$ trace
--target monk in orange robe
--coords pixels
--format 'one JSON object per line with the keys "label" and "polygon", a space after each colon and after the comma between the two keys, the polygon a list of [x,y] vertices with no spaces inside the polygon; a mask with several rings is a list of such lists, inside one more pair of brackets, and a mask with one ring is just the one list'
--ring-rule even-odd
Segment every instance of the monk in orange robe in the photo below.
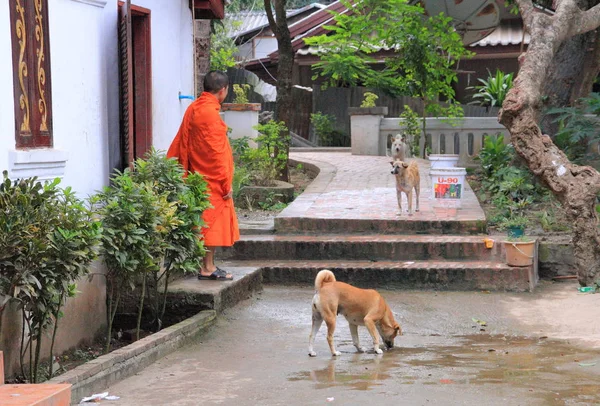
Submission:
{"label": "monk in orange robe", "polygon": [[214,255],[217,247],[232,246],[239,238],[239,228],[232,197],[233,193],[232,186],[234,170],[233,156],[227,135],[227,126],[219,115],[220,105],[228,94],[228,78],[223,72],[212,71],[206,75],[204,81],[204,92],[186,110],[179,130],[168,151],[166,156],[177,158],[186,171],[196,172],[203,175],[209,186],[211,207],[203,212],[203,219],[207,227],[203,229],[203,238],[207,253],[204,258],[203,265],[198,275],[198,279],[231,280],[233,276],[214,265]]}

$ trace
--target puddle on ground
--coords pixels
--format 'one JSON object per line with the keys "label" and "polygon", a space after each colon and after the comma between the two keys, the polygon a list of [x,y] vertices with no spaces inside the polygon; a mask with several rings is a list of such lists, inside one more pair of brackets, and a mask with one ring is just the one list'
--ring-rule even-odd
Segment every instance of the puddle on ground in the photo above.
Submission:
{"label": "puddle on ground", "polygon": [[382,355],[352,353],[351,342],[341,341],[338,349],[343,352],[340,358],[330,360],[325,368],[298,372],[287,377],[289,381],[312,381],[317,389],[340,386],[356,390],[370,390],[385,384],[403,385],[408,384],[433,385],[489,385],[500,384],[511,387],[528,389],[534,397],[540,396],[548,404],[600,404],[600,351],[589,350],[576,348],[568,343],[540,338],[531,338],[497,335],[452,336],[453,345],[448,345],[446,341],[441,345],[433,344],[411,347],[396,347]]}

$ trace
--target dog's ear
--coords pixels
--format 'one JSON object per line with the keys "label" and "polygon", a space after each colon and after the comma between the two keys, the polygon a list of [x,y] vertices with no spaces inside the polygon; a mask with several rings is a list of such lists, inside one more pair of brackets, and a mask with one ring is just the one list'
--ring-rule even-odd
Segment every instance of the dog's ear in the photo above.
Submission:
{"label": "dog's ear", "polygon": [[404,134],[403,136],[402,134],[401,141],[405,143],[406,143],[406,138],[408,137]]}
{"label": "dog's ear", "polygon": [[409,164],[408,166],[408,163],[403,162],[402,165],[404,168],[408,168]]}
{"label": "dog's ear", "polygon": [[395,330],[397,334],[398,335],[402,335],[402,331],[400,325],[396,324],[395,329]]}

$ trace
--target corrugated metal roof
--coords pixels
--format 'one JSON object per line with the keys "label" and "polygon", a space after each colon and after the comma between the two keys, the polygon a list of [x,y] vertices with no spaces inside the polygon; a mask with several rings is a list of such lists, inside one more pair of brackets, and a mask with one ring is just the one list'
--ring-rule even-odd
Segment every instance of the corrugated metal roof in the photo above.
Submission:
{"label": "corrugated metal roof", "polygon": [[[257,11],[243,11],[235,14],[231,14],[228,18],[232,21],[239,21],[238,26],[227,35],[233,37],[241,36],[257,29],[269,26],[268,19],[264,10],[259,10]],[[322,9],[326,7],[325,5],[317,3],[313,3],[299,9],[289,10],[285,13],[288,18],[306,11],[311,8]]]}
{"label": "corrugated metal roof", "polygon": [[[490,35],[471,45],[471,47],[480,46],[484,47],[487,46],[493,46],[520,45],[523,39],[523,29],[521,19],[502,20],[501,23]],[[530,38],[529,34],[525,32],[524,44],[529,44]]]}
{"label": "corrugated metal roof", "polygon": [[[483,39],[469,46],[472,47],[479,46],[483,47],[488,46],[520,45],[523,38],[523,31],[522,24],[520,19],[503,20],[500,26],[489,35]],[[302,48],[297,51],[297,54],[302,56],[313,55],[319,55],[323,50],[319,47],[310,46]],[[526,32],[524,39],[524,44],[529,44],[530,38],[529,34]]]}

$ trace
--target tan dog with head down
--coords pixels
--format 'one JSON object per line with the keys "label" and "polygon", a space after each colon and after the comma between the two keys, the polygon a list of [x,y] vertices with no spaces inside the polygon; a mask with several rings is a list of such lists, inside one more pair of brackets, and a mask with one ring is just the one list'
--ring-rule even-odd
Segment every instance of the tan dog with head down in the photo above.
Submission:
{"label": "tan dog with head down", "polygon": [[313,348],[315,336],[324,320],[327,326],[327,339],[332,355],[337,356],[342,354],[335,349],[333,335],[335,330],[337,314],[342,314],[348,321],[354,345],[358,351],[363,352],[367,350],[360,346],[357,326],[366,326],[373,339],[374,352],[381,354],[379,335],[389,349],[394,346],[394,340],[397,335],[402,335],[401,327],[395,320],[391,310],[381,295],[373,289],[366,290],[357,288],[342,282],[337,282],[333,273],[328,270],[322,270],[317,275],[315,281],[316,292],[312,302],[312,329],[309,339],[309,356],[317,356]]}
{"label": "tan dog with head down", "polygon": [[393,168],[391,172],[396,177],[396,188],[397,200],[400,211],[402,214],[401,194],[403,191],[406,195],[408,200],[408,209],[409,215],[412,215],[412,204],[413,188],[416,196],[416,211],[419,211],[420,178],[418,164],[414,161],[409,164],[402,161],[397,160],[390,163]]}

